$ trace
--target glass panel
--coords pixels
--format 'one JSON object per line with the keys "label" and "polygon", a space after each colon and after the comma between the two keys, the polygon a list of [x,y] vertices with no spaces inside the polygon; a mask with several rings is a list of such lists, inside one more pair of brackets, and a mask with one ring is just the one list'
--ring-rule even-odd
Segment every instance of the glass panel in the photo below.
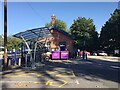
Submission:
{"label": "glass panel", "polygon": [[24,39],[29,40],[34,40],[35,41],[42,38],[42,37],[46,37],[51,36],[50,30],[48,28],[44,27],[40,28],[39,28],[23,31],[25,32],[21,32],[17,34],[13,35],[14,37],[21,38],[21,35]]}

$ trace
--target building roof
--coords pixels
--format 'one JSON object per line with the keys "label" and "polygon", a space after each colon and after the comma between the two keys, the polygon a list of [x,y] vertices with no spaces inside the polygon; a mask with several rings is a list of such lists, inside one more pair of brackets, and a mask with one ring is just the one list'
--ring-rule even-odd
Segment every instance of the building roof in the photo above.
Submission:
{"label": "building roof", "polygon": [[12,36],[19,38],[24,38],[25,40],[36,41],[42,39],[42,38],[51,36],[51,34],[49,28],[45,27],[40,27],[42,28],[37,28],[24,31],[25,32],[20,32]]}
{"label": "building roof", "polygon": [[71,39],[75,39],[75,36],[71,35],[65,31],[60,29],[56,26],[51,26],[49,29],[51,30],[52,29],[56,30],[61,33],[71,38]]}

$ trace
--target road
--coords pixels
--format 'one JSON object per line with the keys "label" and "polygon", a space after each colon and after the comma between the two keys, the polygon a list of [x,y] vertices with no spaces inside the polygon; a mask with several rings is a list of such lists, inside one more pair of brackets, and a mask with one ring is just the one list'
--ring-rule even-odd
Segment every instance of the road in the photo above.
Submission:
{"label": "road", "polygon": [[44,88],[118,88],[119,81],[118,74],[120,68],[119,63],[118,61],[104,60],[98,59],[101,57],[97,58],[93,57],[89,57],[88,60],[75,59],[69,60],[62,60],[64,61],[59,60],[43,62],[41,65],[34,70],[22,68],[15,68],[11,70],[5,71],[3,72],[2,79],[2,87],[5,88]]}

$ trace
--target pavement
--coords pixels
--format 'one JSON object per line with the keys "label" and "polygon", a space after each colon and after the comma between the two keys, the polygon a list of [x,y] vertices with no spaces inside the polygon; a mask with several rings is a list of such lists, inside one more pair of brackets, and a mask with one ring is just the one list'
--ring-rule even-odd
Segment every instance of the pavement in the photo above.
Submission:
{"label": "pavement", "polygon": [[[107,59],[103,60],[105,57],[88,57],[88,60],[83,60],[80,58],[68,60],[52,60],[41,63],[41,66],[39,66],[35,69],[16,67],[12,68],[11,70],[3,71],[2,74],[2,88],[120,88],[119,85],[120,84],[118,76],[119,76],[119,72],[120,66],[119,67],[120,62],[116,60],[117,61],[105,60]],[[103,58],[102,60],[100,59]]]}
{"label": "pavement", "polygon": [[120,57],[107,56],[88,56],[89,59],[97,59],[106,61],[119,62],[120,62]]}

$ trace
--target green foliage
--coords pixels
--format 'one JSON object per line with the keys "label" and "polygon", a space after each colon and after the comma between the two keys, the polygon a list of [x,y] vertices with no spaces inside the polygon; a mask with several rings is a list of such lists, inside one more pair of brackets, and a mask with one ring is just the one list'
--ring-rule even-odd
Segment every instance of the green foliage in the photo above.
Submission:
{"label": "green foliage", "polygon": [[[18,45],[23,41],[21,39],[10,36],[8,36],[7,41],[7,49],[10,50],[14,50],[12,49],[19,50],[20,46]],[[2,46],[4,46],[4,39],[2,37]]]}
{"label": "green foliage", "polygon": [[2,45],[3,39],[3,35],[0,35],[0,48]]}
{"label": "green foliage", "polygon": [[[67,25],[64,21],[57,19],[55,21],[55,27],[56,25],[59,29],[67,31]],[[48,23],[44,26],[48,27],[52,26],[51,21],[50,23]]]}
{"label": "green foliage", "polygon": [[68,29],[64,31],[68,32],[67,33],[71,34],[71,31]]}
{"label": "green foliage", "polygon": [[74,21],[74,22],[70,28],[71,32],[72,35],[76,36],[76,38],[75,42],[78,47],[78,48],[83,49],[83,39],[85,38],[86,43],[85,48],[86,50],[91,51],[96,51],[98,48],[97,49],[98,45],[98,33],[94,30],[96,29],[94,24],[93,23],[93,19],[88,18],[87,20],[85,17],[79,17],[75,20]]}
{"label": "green foliage", "polygon": [[101,30],[100,37],[100,46],[102,50],[105,50],[109,52],[113,52],[114,49],[120,49],[120,10],[116,9],[112,15],[111,13],[111,18],[105,23]]}

